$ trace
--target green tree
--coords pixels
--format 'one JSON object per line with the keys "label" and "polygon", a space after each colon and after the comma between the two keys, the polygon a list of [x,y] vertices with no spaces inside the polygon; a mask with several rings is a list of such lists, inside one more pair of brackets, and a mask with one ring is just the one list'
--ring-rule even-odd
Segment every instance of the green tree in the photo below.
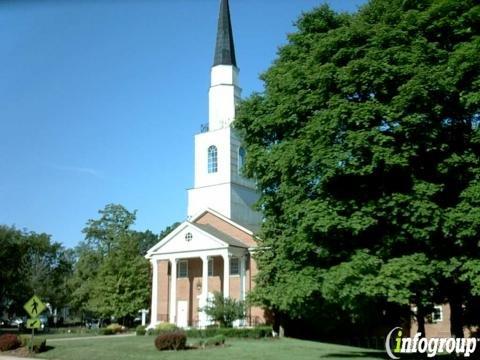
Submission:
{"label": "green tree", "polygon": [[87,244],[98,250],[103,255],[108,255],[113,248],[118,245],[120,238],[131,231],[130,228],[134,223],[136,218],[136,210],[133,212],[129,212],[124,206],[117,204],[107,204],[104,209],[99,211],[100,217],[99,219],[89,219],[86,226],[83,230]]}
{"label": "green tree", "polygon": [[2,268],[0,275],[0,312],[5,311],[20,314],[24,312],[23,307],[24,302],[35,293],[54,308],[60,308],[69,304],[70,290],[66,280],[71,275],[74,261],[70,252],[58,243],[52,242],[49,235],[18,230],[12,227],[0,226],[0,261]]}
{"label": "green tree", "polygon": [[[281,48],[273,65],[261,77],[265,84],[265,92],[253,95],[240,105],[235,126],[243,138],[247,149],[246,174],[255,179],[261,192],[259,207],[266,215],[260,236],[262,249],[256,255],[260,270],[253,299],[276,312],[300,318],[320,312],[317,299],[322,297],[322,279],[334,266],[348,261],[359,251],[369,250],[370,254],[387,265],[391,259],[400,258],[392,267],[407,266],[415,272],[412,262],[426,255],[428,272],[435,273],[438,293],[434,294],[428,288],[429,300],[422,296],[423,280],[411,284],[409,293],[389,296],[390,301],[414,299],[428,303],[434,300],[449,302],[452,310],[451,327],[453,335],[462,336],[463,306],[472,300],[472,275],[478,272],[479,199],[480,121],[480,7],[474,0],[423,0],[419,1],[389,0],[371,0],[355,14],[337,14],[326,5],[303,15],[297,23],[298,31],[288,36],[288,44]],[[469,264],[466,276],[461,261]],[[382,276],[391,277],[386,267]]]}
{"label": "green tree", "polygon": [[[139,310],[148,306],[151,289],[150,273],[148,261],[144,257],[148,249],[159,241],[159,237],[150,231],[141,232],[131,229],[136,219],[136,212],[131,212],[121,205],[109,204],[99,211],[100,218],[88,220],[87,224],[83,231],[86,239],[77,247],[76,252],[78,259],[71,285],[74,290],[71,303],[74,308],[85,315],[96,315],[104,317],[114,317],[128,325],[137,314]],[[172,227],[168,227],[163,233],[170,231]]]}
{"label": "green tree", "polygon": [[244,319],[246,310],[244,302],[229,297],[225,298],[221,292],[215,292],[213,298],[208,300],[207,304],[202,310],[214,321],[219,323],[220,327],[232,327],[234,321]]}

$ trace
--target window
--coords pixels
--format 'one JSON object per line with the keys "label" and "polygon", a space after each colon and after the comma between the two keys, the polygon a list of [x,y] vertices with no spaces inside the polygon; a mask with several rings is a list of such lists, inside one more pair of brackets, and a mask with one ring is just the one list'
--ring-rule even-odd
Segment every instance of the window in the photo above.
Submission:
{"label": "window", "polygon": [[208,261],[208,276],[213,276],[213,267],[214,265],[213,258],[210,258]]}
{"label": "window", "polygon": [[189,242],[193,239],[193,237],[192,233],[188,232],[189,233],[185,234],[185,239],[188,243]]}
{"label": "window", "polygon": [[238,168],[237,166],[238,174],[240,175],[242,174],[242,170],[245,162],[245,158],[246,154],[245,149],[242,147],[240,147],[238,153]]}
{"label": "window", "polygon": [[239,258],[233,257],[230,260],[230,275],[239,275],[240,273],[239,269],[240,265]]}
{"label": "window", "polygon": [[213,145],[208,148],[208,173],[216,173],[218,169],[217,162],[217,147]]}
{"label": "window", "polygon": [[443,320],[443,311],[442,306],[434,306],[434,310],[432,313],[432,320],[434,323],[438,322],[442,322]]}
{"label": "window", "polygon": [[188,277],[188,260],[182,260],[178,262],[177,277],[180,278],[184,278]]}

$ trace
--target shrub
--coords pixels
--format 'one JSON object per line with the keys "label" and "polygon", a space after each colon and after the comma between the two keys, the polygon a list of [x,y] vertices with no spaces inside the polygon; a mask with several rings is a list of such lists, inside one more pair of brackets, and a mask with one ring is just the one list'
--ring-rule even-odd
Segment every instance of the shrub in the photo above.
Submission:
{"label": "shrub", "polygon": [[12,350],[18,348],[21,344],[21,343],[17,336],[13,334],[5,334],[0,336],[0,351],[5,351]]}
{"label": "shrub", "polygon": [[165,332],[170,332],[179,330],[179,328],[174,324],[165,322],[157,325],[156,325],[155,329],[156,331]]}
{"label": "shrub", "polygon": [[31,339],[31,335],[22,334],[18,336],[18,338],[20,342],[20,346],[23,347],[27,346],[29,342]]}
{"label": "shrub", "polygon": [[34,338],[33,343],[33,348],[32,345],[31,339],[28,340],[27,345],[30,348],[32,348],[33,352],[38,353],[43,352],[47,350],[46,345],[46,339],[44,338]]}
{"label": "shrub", "polygon": [[136,335],[139,336],[144,336],[146,333],[146,327],[142,325],[138,325],[140,326],[137,326],[136,331]]}
{"label": "shrub", "polygon": [[224,344],[225,342],[225,336],[223,335],[216,335],[216,336],[209,338],[206,339],[204,343],[204,346],[208,347],[209,346],[219,346]]}
{"label": "shrub", "polygon": [[232,327],[233,322],[238,319],[242,319],[245,318],[245,303],[232,298],[225,298],[221,292],[215,292],[213,299],[209,300],[206,306],[202,310],[211,318],[215,321],[219,323],[221,327]]}
{"label": "shrub", "polygon": [[155,342],[155,346],[159,351],[166,350],[180,350],[186,348],[186,339],[187,339],[185,331],[179,331],[175,331],[164,333],[156,337]]}
{"label": "shrub", "polygon": [[103,328],[99,331],[101,335],[111,335],[115,334],[113,329],[106,327],[108,328]]}
{"label": "shrub", "polygon": [[272,327],[270,326],[259,326],[253,328],[251,333],[253,338],[260,338],[271,337],[272,335]]}
{"label": "shrub", "polygon": [[117,323],[114,323],[109,325],[105,328],[112,330],[114,334],[122,333],[124,331],[124,327],[121,325]]}
{"label": "shrub", "polygon": [[156,329],[149,329],[147,333],[149,335],[160,335],[165,334],[171,332],[179,331],[180,329],[175,324],[167,323],[160,323],[154,328]]}

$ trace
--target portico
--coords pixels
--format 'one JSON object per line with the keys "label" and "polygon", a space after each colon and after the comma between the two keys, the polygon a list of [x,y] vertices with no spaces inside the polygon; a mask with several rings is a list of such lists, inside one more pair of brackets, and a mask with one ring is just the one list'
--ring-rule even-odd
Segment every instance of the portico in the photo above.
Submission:
{"label": "portico", "polygon": [[181,225],[152,249],[147,256],[152,264],[152,296],[151,309],[158,309],[151,314],[151,325],[166,321],[185,327],[189,326],[204,327],[211,323],[202,309],[214,292],[221,292],[224,297],[230,297],[240,300],[245,300],[247,285],[247,279],[250,258],[249,253],[249,245],[209,225],[187,221]]}

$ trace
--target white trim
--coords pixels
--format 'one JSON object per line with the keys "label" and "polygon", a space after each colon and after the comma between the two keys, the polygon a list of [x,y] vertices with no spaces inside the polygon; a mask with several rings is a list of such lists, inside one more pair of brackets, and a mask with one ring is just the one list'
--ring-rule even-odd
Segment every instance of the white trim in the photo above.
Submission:
{"label": "white trim", "polygon": [[153,253],[154,253],[162,246],[169,241],[181,231],[186,227],[187,227],[189,223],[188,221],[185,221],[179,225],[171,232],[148,250],[146,255],[145,258],[150,259]]}
{"label": "white trim", "polygon": [[[154,257],[154,255],[161,254],[174,254],[174,252],[167,252],[161,253],[161,248],[171,241],[176,235],[185,229],[189,227],[193,228],[194,230],[199,232],[203,235],[207,237],[215,242],[219,245],[218,249],[226,248],[230,246],[229,244],[218,238],[205,231],[191,222],[187,221],[181,224],[167,236],[161,240],[150,249],[149,250],[144,258],[150,259]],[[191,251],[197,252],[200,250],[192,250]],[[184,251],[188,253],[188,250]]]}
{"label": "white trim", "polygon": [[[432,317],[432,323],[438,323],[443,321],[444,320],[443,311],[443,306],[439,305],[435,305],[434,308],[434,310],[431,315]],[[435,319],[435,310],[438,310],[439,315],[439,319]]]}

